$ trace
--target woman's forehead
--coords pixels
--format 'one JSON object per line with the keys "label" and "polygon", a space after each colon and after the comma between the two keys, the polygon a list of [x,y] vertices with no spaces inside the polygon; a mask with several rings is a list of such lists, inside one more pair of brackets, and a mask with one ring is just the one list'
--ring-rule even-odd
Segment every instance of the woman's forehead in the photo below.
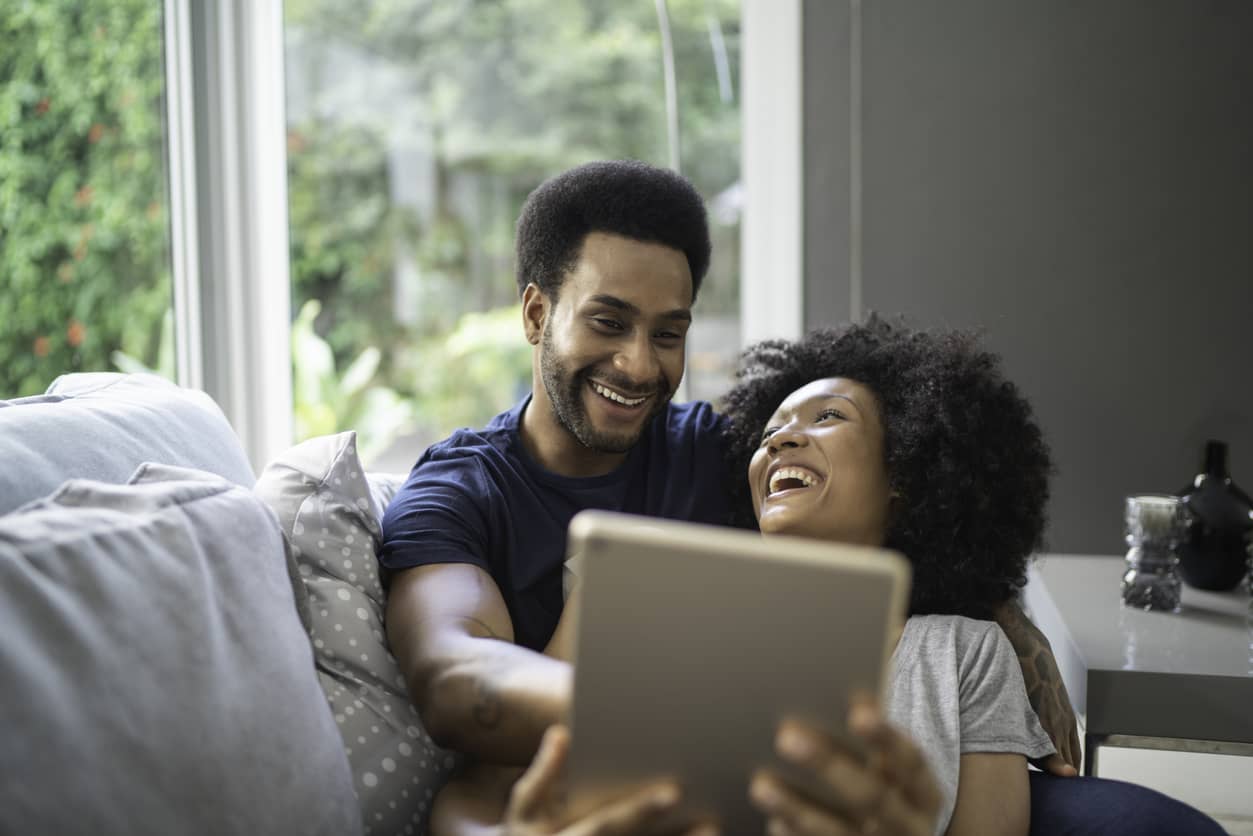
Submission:
{"label": "woman's forehead", "polygon": [[848,400],[858,407],[865,407],[873,405],[875,400],[873,393],[868,387],[850,378],[838,377],[828,377],[814,380],[795,390],[786,397],[776,410],[776,414],[794,411],[809,403],[829,400],[835,398]]}

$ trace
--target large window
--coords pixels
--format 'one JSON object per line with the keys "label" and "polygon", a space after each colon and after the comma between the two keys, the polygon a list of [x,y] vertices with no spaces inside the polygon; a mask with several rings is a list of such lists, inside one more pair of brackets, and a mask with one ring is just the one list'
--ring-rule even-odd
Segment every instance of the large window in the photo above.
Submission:
{"label": "large window", "polygon": [[712,398],[724,389],[739,341],[739,3],[735,0],[506,0],[464,4],[440,0],[285,0],[288,145],[292,263],[294,390],[298,437],[356,428],[364,455],[377,466],[407,468],[418,450],[459,426],[481,424],[529,389],[530,348],[523,339],[512,267],[513,226],[525,195],[546,177],[589,159],[630,157],[677,167],[695,182],[708,201],[715,247],[712,270],[702,289],[689,346],[688,396]]}
{"label": "large window", "polygon": [[5,0],[0,3],[0,233],[0,398],[39,393],[58,375],[68,371],[153,369],[172,377],[174,372],[162,109],[162,25],[160,0]]}

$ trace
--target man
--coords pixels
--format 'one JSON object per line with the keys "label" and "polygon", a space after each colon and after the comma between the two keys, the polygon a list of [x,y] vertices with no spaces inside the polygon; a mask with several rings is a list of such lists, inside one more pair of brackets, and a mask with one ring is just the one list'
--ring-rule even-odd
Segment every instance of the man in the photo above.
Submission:
{"label": "man", "polygon": [[684,347],[693,302],[708,266],[710,246],[703,202],[687,181],[665,170],[626,162],[589,164],[549,181],[530,196],[518,225],[518,280],[527,339],[538,348],[533,361],[533,395],[477,432],[461,431],[427,451],[386,513],[382,563],[396,574],[389,590],[387,634],[430,735],[441,744],[496,762],[525,764],[535,752],[544,730],[563,716],[571,684],[569,665],[542,655],[563,610],[562,579],[566,527],[573,514],[585,508],[610,509],[710,523],[725,523],[730,516],[722,468],[721,420],[707,403],[672,405],[671,399],[684,371]]}
{"label": "man", "polygon": [[[562,580],[566,525],[579,509],[600,508],[710,523],[729,520],[728,480],[744,476],[723,473],[722,420],[707,403],[676,405],[669,402],[684,371],[684,342],[694,300],[708,266],[710,247],[703,201],[687,181],[670,172],[630,161],[585,165],[548,180],[529,197],[517,226],[517,273],[525,332],[533,347],[533,395],[479,431],[460,431],[426,451],[385,515],[382,564],[393,573],[387,612],[387,636],[428,731],[437,742],[491,764],[528,764],[548,727],[563,720],[570,696],[571,668],[555,656],[563,605]],[[1061,681],[1044,639],[1012,605],[997,617],[1022,659],[1030,698],[1061,753],[1047,767],[1059,775],[1073,775],[1078,756],[1077,735]]]}

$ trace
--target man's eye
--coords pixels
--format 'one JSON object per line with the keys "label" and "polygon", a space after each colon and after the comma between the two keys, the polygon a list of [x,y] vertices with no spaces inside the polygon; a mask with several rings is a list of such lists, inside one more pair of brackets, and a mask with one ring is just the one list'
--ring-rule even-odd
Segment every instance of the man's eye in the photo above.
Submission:
{"label": "man's eye", "polygon": [[657,333],[656,338],[665,341],[676,341],[682,339],[682,335],[675,332],[667,331]]}
{"label": "man's eye", "polygon": [[834,419],[844,419],[845,417],[839,410],[829,408],[821,411],[817,416],[816,420],[819,422]]}
{"label": "man's eye", "polygon": [[776,433],[778,429],[777,427],[768,427],[762,432],[761,440],[763,443]]}
{"label": "man's eye", "polygon": [[599,326],[606,329],[618,331],[623,330],[622,324],[618,321],[614,319],[601,317],[596,317],[592,320]]}

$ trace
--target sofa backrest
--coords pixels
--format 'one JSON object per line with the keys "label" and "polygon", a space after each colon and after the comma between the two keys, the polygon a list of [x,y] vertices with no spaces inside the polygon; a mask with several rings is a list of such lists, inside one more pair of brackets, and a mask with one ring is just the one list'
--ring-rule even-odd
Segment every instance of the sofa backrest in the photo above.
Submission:
{"label": "sofa backrest", "polygon": [[204,470],[251,489],[256,478],[239,441],[219,407],[203,392],[186,389],[153,375],[108,373],[73,373],[56,379],[45,394],[0,402],[0,515],[51,493],[68,478],[82,478],[119,484],[125,483],[141,463],[152,462]]}

